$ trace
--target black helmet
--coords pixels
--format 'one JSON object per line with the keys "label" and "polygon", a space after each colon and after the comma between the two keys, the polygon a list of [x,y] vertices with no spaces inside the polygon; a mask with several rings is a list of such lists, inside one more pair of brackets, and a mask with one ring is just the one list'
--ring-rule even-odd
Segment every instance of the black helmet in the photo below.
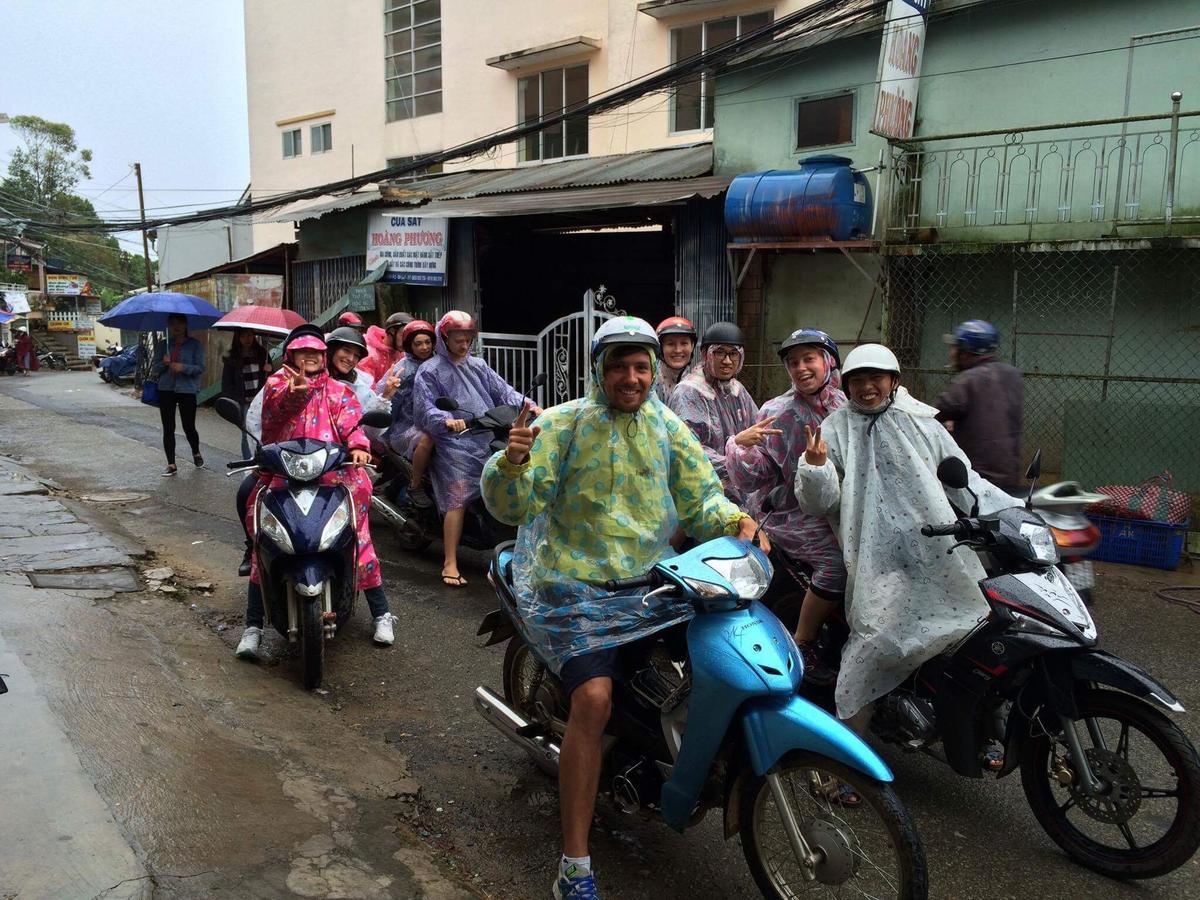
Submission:
{"label": "black helmet", "polygon": [[840,367],[840,355],[837,343],[825,332],[817,329],[803,328],[793,332],[783,341],[779,351],[781,361],[790,349],[797,346],[818,346],[830,353],[834,360],[836,365]]}
{"label": "black helmet", "polygon": [[351,326],[341,326],[332,331],[326,338],[326,343],[330,350],[338,344],[355,347],[360,351],[361,355],[365,357],[368,351],[367,346],[361,333],[355,328]]}
{"label": "black helmet", "polygon": [[393,329],[400,328],[413,321],[413,316],[406,312],[397,312],[388,317],[385,323],[385,331],[392,331]]}
{"label": "black helmet", "polygon": [[701,349],[716,344],[726,344],[741,347],[745,346],[745,339],[742,330],[732,322],[716,322],[705,330],[701,344]]}

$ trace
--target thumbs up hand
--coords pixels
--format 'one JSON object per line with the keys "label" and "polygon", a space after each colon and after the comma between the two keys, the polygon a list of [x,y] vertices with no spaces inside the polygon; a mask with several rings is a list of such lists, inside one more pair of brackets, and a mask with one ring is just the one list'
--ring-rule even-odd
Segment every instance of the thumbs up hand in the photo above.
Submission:
{"label": "thumbs up hand", "polygon": [[512,425],[509,434],[506,456],[511,465],[521,465],[528,460],[531,447],[541,431],[540,427],[529,427],[528,422],[533,410],[532,404],[526,403]]}

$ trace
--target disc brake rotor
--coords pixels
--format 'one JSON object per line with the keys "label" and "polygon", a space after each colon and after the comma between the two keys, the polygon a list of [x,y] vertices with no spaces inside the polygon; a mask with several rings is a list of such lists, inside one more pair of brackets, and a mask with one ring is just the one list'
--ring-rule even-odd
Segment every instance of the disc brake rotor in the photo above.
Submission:
{"label": "disc brake rotor", "polygon": [[850,830],[823,819],[813,819],[801,825],[800,829],[811,849],[822,857],[814,868],[814,876],[819,883],[830,885],[837,885],[847,882],[857,874],[861,851],[856,854],[857,843]]}
{"label": "disc brake rotor", "polygon": [[1090,817],[1106,824],[1124,824],[1135,816],[1141,804],[1141,784],[1136,772],[1124,758],[1115,752],[1094,748],[1088,748],[1086,754],[1093,776],[1106,786],[1100,793],[1093,795],[1085,794],[1076,778],[1067,788],[1077,805]]}

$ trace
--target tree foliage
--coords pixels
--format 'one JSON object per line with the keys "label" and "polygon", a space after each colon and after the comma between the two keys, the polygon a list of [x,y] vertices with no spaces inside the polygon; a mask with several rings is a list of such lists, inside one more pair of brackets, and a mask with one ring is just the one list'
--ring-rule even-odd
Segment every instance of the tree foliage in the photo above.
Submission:
{"label": "tree foliage", "polygon": [[53,227],[60,223],[100,222],[92,202],[75,192],[81,182],[90,177],[91,151],[78,146],[74,129],[68,124],[49,121],[33,115],[19,115],[10,119],[10,125],[21,144],[10,157],[5,179],[0,185],[0,207],[17,219],[29,223],[23,236],[46,243],[45,258],[62,260],[68,268],[86,276],[108,301],[133,288],[145,286],[143,255],[124,252],[115,238],[101,232],[63,231]]}

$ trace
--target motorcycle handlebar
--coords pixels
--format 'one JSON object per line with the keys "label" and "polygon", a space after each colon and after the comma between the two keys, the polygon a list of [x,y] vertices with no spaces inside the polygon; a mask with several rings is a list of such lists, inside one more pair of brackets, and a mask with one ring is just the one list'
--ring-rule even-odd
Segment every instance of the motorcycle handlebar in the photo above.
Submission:
{"label": "motorcycle handlebar", "polygon": [[235,460],[227,463],[227,469],[234,469],[243,468],[256,465],[256,461],[253,459],[248,459],[246,460]]}
{"label": "motorcycle handlebar", "polygon": [[614,593],[620,591],[652,586],[656,583],[652,573],[647,573],[642,575],[628,578],[609,579],[605,584],[607,590]]}
{"label": "motorcycle handlebar", "polygon": [[921,527],[921,534],[927,537],[946,536],[961,537],[963,529],[960,521],[943,525],[925,525]]}

